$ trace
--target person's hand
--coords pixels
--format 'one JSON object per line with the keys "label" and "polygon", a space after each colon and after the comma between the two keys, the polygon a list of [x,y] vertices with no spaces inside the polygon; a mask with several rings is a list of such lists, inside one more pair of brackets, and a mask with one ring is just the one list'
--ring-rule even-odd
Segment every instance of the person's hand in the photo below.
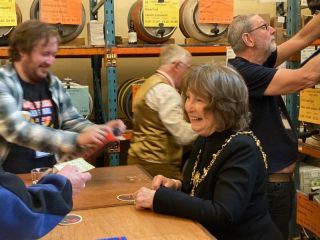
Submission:
{"label": "person's hand", "polygon": [[156,190],[161,186],[162,186],[176,190],[179,190],[181,187],[181,182],[180,180],[172,179],[165,177],[162,175],[158,175],[154,177],[152,183],[152,187],[155,191]]}
{"label": "person's hand", "polygon": [[137,210],[148,209],[152,209],[153,207],[153,201],[155,193],[155,190],[152,190],[145,187],[143,187],[138,190],[138,191],[134,193],[135,202],[135,206]]}
{"label": "person's hand", "polygon": [[118,129],[119,132],[117,133],[120,135],[126,130],[126,126],[123,122],[122,120],[118,119],[116,120],[112,120],[108,121],[105,125],[112,131],[110,132],[114,132],[111,130],[115,129]]}
{"label": "person's hand", "polygon": [[83,173],[79,172],[78,168],[74,166],[70,165],[67,165],[61,169],[57,174],[59,174],[67,178],[68,178],[71,183],[72,187],[72,192],[73,196],[75,196],[79,194],[81,190],[85,187],[86,182],[91,179],[91,174],[88,172]]}
{"label": "person's hand", "polygon": [[107,135],[109,130],[107,126],[105,125],[94,125],[85,129],[83,132],[79,133],[79,135],[77,139],[77,142],[79,146],[86,148],[99,145],[104,145],[106,136]]}
{"label": "person's hand", "polygon": [[98,125],[94,125],[87,128],[82,132],[79,135],[77,141],[78,145],[82,147],[95,147],[98,146],[96,145],[103,146],[108,142],[106,142],[106,138],[107,134],[113,134],[113,129],[118,129],[120,136],[126,129],[126,127],[122,120],[112,120],[104,124]]}
{"label": "person's hand", "polygon": [[[85,149],[84,150],[82,154],[82,157],[86,159],[88,158],[97,152],[110,141],[114,141],[118,140],[114,137],[114,133],[113,130],[117,128],[117,132],[116,135],[120,135],[125,131],[126,127],[124,123],[120,120],[112,120],[104,124],[98,125],[94,125],[87,128],[81,133],[79,134],[78,141],[78,145]],[[109,136],[107,135],[112,134]]]}

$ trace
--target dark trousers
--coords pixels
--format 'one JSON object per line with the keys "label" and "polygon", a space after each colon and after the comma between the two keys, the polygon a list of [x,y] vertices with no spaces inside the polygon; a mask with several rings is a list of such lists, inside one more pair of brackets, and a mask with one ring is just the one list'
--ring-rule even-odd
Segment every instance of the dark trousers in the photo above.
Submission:
{"label": "dark trousers", "polygon": [[288,239],[289,233],[289,223],[291,216],[295,194],[294,181],[288,182],[268,182],[267,187],[267,195],[269,206],[269,210],[272,219],[275,224],[284,236],[284,239]]}

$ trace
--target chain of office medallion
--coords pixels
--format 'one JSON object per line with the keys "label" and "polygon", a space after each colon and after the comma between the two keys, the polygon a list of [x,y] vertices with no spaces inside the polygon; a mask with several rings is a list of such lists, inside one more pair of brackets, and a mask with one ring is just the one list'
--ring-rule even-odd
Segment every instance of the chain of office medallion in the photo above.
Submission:
{"label": "chain of office medallion", "polygon": [[239,135],[246,135],[251,136],[254,140],[262,155],[263,159],[266,169],[268,168],[267,159],[266,155],[263,150],[259,139],[254,135],[252,131],[242,131],[235,134],[234,134],[229,137],[222,146],[220,150],[219,150],[214,154],[212,154],[212,159],[209,164],[206,168],[203,168],[203,172],[201,176],[200,171],[196,171],[199,162],[199,158],[201,154],[201,148],[197,156],[197,159],[194,166],[191,179],[192,185],[192,190],[190,195],[194,197],[194,192],[200,183],[204,180],[214,163],[217,159],[223,150],[230,142],[233,138]]}

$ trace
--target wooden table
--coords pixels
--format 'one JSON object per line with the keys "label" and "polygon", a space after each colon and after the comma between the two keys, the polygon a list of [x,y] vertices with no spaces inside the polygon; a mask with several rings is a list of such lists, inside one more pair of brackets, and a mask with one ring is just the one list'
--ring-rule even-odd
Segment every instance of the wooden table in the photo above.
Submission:
{"label": "wooden table", "polygon": [[[79,196],[74,198],[74,205],[73,210],[90,209],[102,207],[106,207],[123,205],[127,205],[129,203],[120,201],[116,197],[121,194],[133,193],[143,186],[151,187],[151,176],[141,167],[137,165],[130,165],[128,166],[108,167],[100,168],[96,168],[89,172],[92,174],[92,180],[88,182],[85,189],[81,192]],[[134,181],[130,181],[131,177],[135,177]]]}
{"label": "wooden table", "polygon": [[[183,240],[204,239],[215,239],[202,225],[187,219],[179,218],[167,215],[157,214],[151,211],[137,211],[132,203],[124,202],[120,201],[116,198],[119,194],[132,193],[144,186],[150,187],[151,183],[151,176],[141,167],[137,165],[96,168],[90,171],[92,175],[92,180],[88,182],[85,189],[74,200],[74,207],[72,213],[82,216],[83,220],[79,223],[66,226],[57,226],[46,236],[41,239],[60,240],[95,240],[101,238],[126,236],[128,240],[137,239],[159,239],[174,240],[179,239]],[[21,174],[20,177],[28,184],[32,183],[30,174]]]}
{"label": "wooden table", "polygon": [[165,215],[157,214],[151,211],[136,211],[133,205],[127,205],[125,206],[120,206],[86,210],[74,211],[72,212],[83,217],[82,222],[76,224],[65,226],[58,226],[46,236],[40,239],[47,240],[93,240],[101,238],[125,236],[128,240],[144,240],[159,240],[163,239],[168,240],[200,240],[215,239],[212,235],[205,230],[201,225],[190,220]]}
{"label": "wooden table", "polygon": [[[117,196],[121,194],[132,193],[136,191],[142,186],[151,187],[151,176],[141,167],[137,165],[129,165],[127,166],[107,167],[97,168],[90,170],[92,177],[91,181],[87,182],[86,187],[79,195],[74,198],[74,203],[73,210],[79,210],[113,206],[125,205],[129,204],[126,202],[118,201]],[[31,178],[30,174],[22,174],[18,175],[23,179],[25,183],[30,184],[31,182]]]}

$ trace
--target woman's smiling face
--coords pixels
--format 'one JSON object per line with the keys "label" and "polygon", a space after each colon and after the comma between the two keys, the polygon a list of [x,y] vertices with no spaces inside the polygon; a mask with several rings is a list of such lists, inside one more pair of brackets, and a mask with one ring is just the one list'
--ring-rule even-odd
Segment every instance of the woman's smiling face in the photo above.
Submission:
{"label": "woman's smiling face", "polygon": [[186,93],[185,106],[185,110],[187,114],[191,124],[192,129],[201,136],[208,136],[212,134],[216,129],[217,128],[217,124],[216,120],[212,111],[205,109],[208,105],[208,101],[205,99],[194,94],[189,90]]}

